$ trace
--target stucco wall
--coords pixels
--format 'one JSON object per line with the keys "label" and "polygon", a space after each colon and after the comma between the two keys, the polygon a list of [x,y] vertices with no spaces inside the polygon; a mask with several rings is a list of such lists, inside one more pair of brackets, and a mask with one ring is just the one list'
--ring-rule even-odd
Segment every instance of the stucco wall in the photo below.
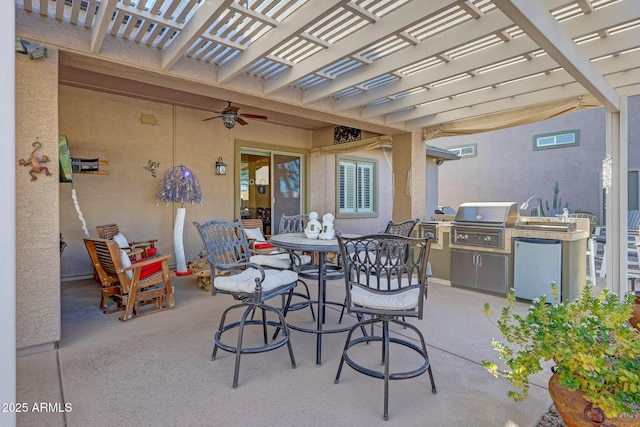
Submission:
{"label": "stucco wall", "polygon": [[[444,148],[477,143],[477,156],[444,163],[439,169],[439,203],[457,208],[461,203],[471,201],[514,201],[520,204],[532,196],[539,196],[544,203],[552,204],[556,180],[559,185],[559,196],[570,208],[595,213],[602,222],[601,163],[605,156],[605,115],[603,109],[593,109],[566,115],[541,122],[498,131],[460,137],[438,138],[431,143]],[[533,150],[533,135],[565,131],[579,129],[579,146],[541,150]],[[635,132],[630,128],[630,163],[632,170],[639,166],[637,144],[631,139]],[[630,102],[637,114],[639,98]]]}
{"label": "stucco wall", "polygon": [[25,55],[15,55],[16,85],[16,160],[28,159],[34,148],[33,143],[38,140],[43,146],[34,153],[40,159],[47,155],[51,161],[40,163],[48,168],[53,176],[47,176],[43,173],[37,174],[37,180],[32,182],[29,173],[31,166],[16,166],[16,348],[21,349],[57,341],[60,337],[60,310],[58,208],[58,114],[57,98],[58,94],[58,69],[57,64],[58,52],[54,49],[48,49],[48,57],[38,60],[31,60]]}
{"label": "stucco wall", "polygon": [[[158,182],[168,168],[182,164],[191,169],[200,180],[203,197],[202,206],[187,205],[184,229],[185,259],[190,260],[200,253],[203,244],[192,221],[203,222],[211,218],[234,220],[234,139],[301,148],[311,148],[311,132],[253,120],[249,125],[235,127],[229,132],[219,120],[203,122],[211,113],[67,86],[60,86],[60,134],[66,135],[72,157],[97,158],[109,161],[109,175],[90,175],[74,174],[73,185],[90,234],[97,237],[96,226],[115,222],[129,240],[157,238],[160,252],[173,254],[173,231],[175,206],[157,205],[155,199]],[[70,184],[60,184],[60,226],[68,245],[62,258],[62,278],[91,274],[92,269],[83,240],[84,234],[72,201]],[[215,162],[219,155],[228,166],[226,176],[215,176]],[[155,179],[144,167],[150,159],[160,163]],[[141,124],[141,113],[152,114],[156,117],[156,125]]]}
{"label": "stucco wall", "polygon": [[[393,202],[391,187],[391,167],[389,163],[392,157],[388,152],[386,159],[382,150],[374,150],[366,150],[349,154],[353,158],[378,161],[378,198],[378,216],[374,218],[336,218],[334,223],[337,230],[349,233],[370,233],[384,229],[388,221],[392,219]],[[336,209],[335,191],[336,187],[336,155],[325,155],[311,158],[310,165],[310,211],[316,211],[320,216],[328,212],[335,213]]]}

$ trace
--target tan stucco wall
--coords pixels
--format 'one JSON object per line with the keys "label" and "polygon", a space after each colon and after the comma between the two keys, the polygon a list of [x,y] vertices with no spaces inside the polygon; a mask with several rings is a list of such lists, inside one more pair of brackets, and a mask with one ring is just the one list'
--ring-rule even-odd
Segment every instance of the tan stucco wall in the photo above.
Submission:
{"label": "tan stucco wall", "polygon": [[[374,218],[336,218],[334,223],[337,230],[348,233],[370,233],[383,230],[391,218],[393,208],[392,204],[391,171],[391,154],[387,152],[387,158],[383,151],[379,149],[361,151],[348,154],[349,157],[357,159],[378,160],[378,173],[378,216]],[[316,211],[320,216],[328,212],[336,214],[336,155],[325,155],[316,157],[311,157],[310,168],[310,211]]]}
{"label": "tan stucco wall", "polygon": [[34,153],[40,159],[46,155],[51,160],[41,165],[48,167],[53,176],[47,176],[43,173],[37,175],[37,181],[32,181],[28,171],[32,168],[16,165],[16,347],[20,349],[54,342],[60,339],[60,310],[58,208],[58,111],[57,99],[58,93],[58,69],[57,65],[58,51],[49,48],[47,58],[32,61],[25,55],[15,55],[16,83],[16,160],[28,159],[34,148],[31,143],[38,140],[43,146]]}
{"label": "tan stucco wall", "polygon": [[[159,251],[173,255],[173,226],[175,206],[156,205],[155,196],[158,183],[167,169],[184,163],[199,179],[203,195],[203,205],[186,205],[186,216],[184,226],[184,248],[187,261],[198,255],[202,248],[201,239],[192,223],[215,219],[233,220],[236,216],[234,205],[235,176],[234,163],[234,144],[236,140],[253,141],[282,147],[311,148],[311,132],[253,120],[246,126],[237,125],[230,131],[225,128],[220,120],[201,121],[212,113],[148,101],[67,86],[60,86],[60,133],[66,135],[72,157],[97,158],[109,161],[109,175],[88,175],[74,174],[73,183],[90,235],[97,236],[95,226],[115,222],[129,240],[152,238],[158,239]],[[60,184],[60,221],[62,234],[69,245],[62,258],[62,278],[91,274],[92,270],[82,239],[84,235],[72,201],[70,184]],[[215,160],[220,156],[227,165],[227,176],[215,176]],[[160,163],[155,179],[144,167],[150,159]],[[155,125],[141,124],[140,113],[153,114],[157,120]]]}

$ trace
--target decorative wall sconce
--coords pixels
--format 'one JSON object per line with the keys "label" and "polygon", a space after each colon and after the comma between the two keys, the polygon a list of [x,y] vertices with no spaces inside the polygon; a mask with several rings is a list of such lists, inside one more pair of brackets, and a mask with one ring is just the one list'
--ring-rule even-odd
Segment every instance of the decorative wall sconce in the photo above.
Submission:
{"label": "decorative wall sconce", "polygon": [[151,173],[152,177],[156,178],[156,170],[157,168],[160,164],[151,160],[149,160],[148,165],[143,167],[143,168]]}
{"label": "decorative wall sconce", "polygon": [[216,175],[226,175],[226,167],[227,165],[222,161],[222,157],[218,157],[217,161],[216,162]]}

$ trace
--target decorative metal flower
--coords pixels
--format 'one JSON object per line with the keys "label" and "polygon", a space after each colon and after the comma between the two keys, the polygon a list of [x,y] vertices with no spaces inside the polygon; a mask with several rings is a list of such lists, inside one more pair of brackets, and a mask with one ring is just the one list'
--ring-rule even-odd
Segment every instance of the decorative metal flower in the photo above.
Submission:
{"label": "decorative metal flower", "polygon": [[167,205],[170,203],[180,203],[182,207],[185,203],[196,204],[202,204],[202,195],[199,182],[196,176],[186,167],[181,165],[167,170],[159,184],[156,196],[156,202],[164,201]]}

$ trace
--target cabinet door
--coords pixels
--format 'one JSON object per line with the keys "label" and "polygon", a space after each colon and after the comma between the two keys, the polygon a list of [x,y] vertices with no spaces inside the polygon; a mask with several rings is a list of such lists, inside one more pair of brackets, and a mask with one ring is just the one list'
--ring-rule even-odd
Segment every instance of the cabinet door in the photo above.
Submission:
{"label": "cabinet door", "polygon": [[476,268],[475,261],[477,252],[453,249],[451,251],[451,283],[452,285],[476,288]]}
{"label": "cabinet door", "polygon": [[506,296],[508,281],[508,255],[485,253],[478,253],[477,272],[477,288],[483,290],[500,294]]}

